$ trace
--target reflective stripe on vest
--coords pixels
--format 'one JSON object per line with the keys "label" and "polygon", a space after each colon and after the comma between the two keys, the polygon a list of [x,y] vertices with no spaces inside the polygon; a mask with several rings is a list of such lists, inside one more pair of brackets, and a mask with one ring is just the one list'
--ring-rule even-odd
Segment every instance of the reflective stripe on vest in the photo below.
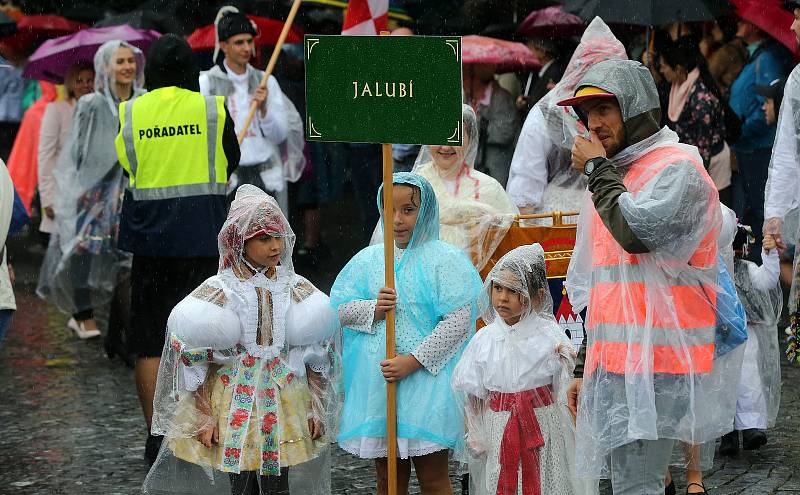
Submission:
{"label": "reflective stripe on vest", "polygon": [[[655,288],[648,287],[646,270],[639,263],[639,256],[625,252],[605,226],[596,211],[592,211],[593,266],[586,328],[591,337],[585,365],[586,372],[590,374],[600,367],[609,372],[619,374],[645,372],[676,374],[698,374],[711,372],[713,366],[716,319],[716,232],[710,229],[687,263],[661,272],[658,276],[666,279],[666,285]],[[692,156],[677,148],[667,147],[651,151],[633,165],[623,180],[630,193],[635,193],[659,173],[678,160],[688,162],[704,175],[710,188],[714,186],[704,169]],[[662,306],[653,300],[670,301]],[[650,350],[643,356],[642,347]]]}
{"label": "reflective stripe on vest", "polygon": [[227,188],[227,160],[222,149],[222,136],[225,114],[223,97],[208,96],[174,87],[157,89],[133,101],[122,104],[120,109],[121,131],[117,138],[117,151],[122,165],[128,172],[130,177],[129,188],[134,200],[159,200],[202,195],[225,195]]}

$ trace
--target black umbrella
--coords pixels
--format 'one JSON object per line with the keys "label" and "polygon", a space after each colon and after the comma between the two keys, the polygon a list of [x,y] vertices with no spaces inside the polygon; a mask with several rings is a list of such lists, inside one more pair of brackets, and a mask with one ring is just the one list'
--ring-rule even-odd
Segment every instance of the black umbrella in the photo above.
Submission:
{"label": "black umbrella", "polygon": [[126,24],[137,29],[151,29],[163,34],[171,33],[182,34],[183,29],[179,23],[169,16],[155,13],[151,11],[137,10],[107,17],[96,23],[93,27],[105,27]]}
{"label": "black umbrella", "polygon": [[732,9],[729,0],[565,0],[563,10],[576,14],[588,23],[596,16],[600,16],[606,23],[646,26],[659,26],[677,22],[688,22],[709,21],[729,13]]}

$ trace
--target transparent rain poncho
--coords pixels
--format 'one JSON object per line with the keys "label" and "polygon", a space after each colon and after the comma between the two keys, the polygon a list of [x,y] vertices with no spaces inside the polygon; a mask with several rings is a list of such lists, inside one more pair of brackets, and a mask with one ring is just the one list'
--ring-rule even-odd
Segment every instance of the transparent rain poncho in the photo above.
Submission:
{"label": "transparent rain poncho", "polygon": [[596,17],[587,27],[565,70],[561,79],[534,107],[525,120],[515,152],[508,189],[509,194],[517,205],[532,206],[536,212],[565,211],[578,211],[582,205],[587,182],[586,175],[571,167],[571,152],[575,136],[581,134],[587,134],[586,128],[571,107],[557,106],[557,102],[572,96],[578,83],[592,66],[604,60],[627,60],[627,55],[624,47],[601,18]]}
{"label": "transparent rain poncho", "polygon": [[566,285],[575,313],[587,307],[587,350],[582,391],[579,399],[576,444],[578,472],[584,476],[609,477],[608,455],[612,449],[639,439],[672,438],[690,445],[700,445],[732,430],[736,391],[743,350],[741,345],[719,356],[715,352],[719,326],[726,329],[730,322],[717,321],[722,315],[716,306],[719,272],[717,242],[721,219],[717,192],[695,147],[680,144],[675,133],[665,128],[648,136],[644,130],[655,125],[659,103],[655,86],[647,69],[637,62],[607,61],[593,66],[579,85],[593,85],[617,95],[629,145],[610,159],[620,173],[627,190],[617,199],[622,217],[649,252],[641,254],[626,253],[601,221],[591,200],[587,199],[580,215],[575,249],[568,269]]}
{"label": "transparent rain poncho", "polygon": [[[506,233],[518,211],[511,202],[502,186],[492,177],[474,169],[478,148],[478,126],[475,111],[468,105],[462,105],[462,113],[464,146],[422,146],[412,171],[428,180],[432,186],[439,204],[440,239],[457,247],[469,255],[477,269],[481,270]],[[383,231],[377,226],[371,244],[382,243]],[[441,159],[437,153],[440,149],[445,154],[455,153],[457,160]]]}
{"label": "transparent rain poncho", "polygon": [[119,102],[115,90],[116,55],[120,48],[131,49],[136,61],[136,70],[132,90],[132,99],[143,94],[144,55],[139,49],[123,41],[117,40],[104,43],[94,56],[95,80],[94,92],[79,99],[74,110],[72,127],[53,172],[58,192],[54,208],[56,229],[51,238],[40,273],[37,295],[49,300],[68,313],[73,313],[99,307],[111,300],[120,268],[130,267],[130,255],[117,249],[116,244],[124,185],[122,169],[119,165],[114,143],[119,128],[118,109]]}
{"label": "transparent rain poncho", "polygon": [[[762,429],[774,427],[780,405],[781,387],[781,372],[780,367],[781,353],[778,340],[778,325],[783,305],[783,293],[777,278],[778,270],[768,276],[765,269],[746,259],[738,258],[734,261],[735,267],[734,280],[738,294],[746,312],[748,336],[743,363],[737,408],[737,429],[756,428]],[[769,262],[766,253],[762,253],[762,258],[765,264]]]}
{"label": "transparent rain poncho", "polygon": [[[468,339],[473,333],[477,313],[475,303],[482,286],[479,276],[467,257],[453,246],[439,240],[438,204],[433,189],[428,181],[415,173],[395,173],[392,180],[396,188],[406,185],[418,189],[419,212],[410,242],[404,250],[395,246],[396,330],[396,354],[413,354],[423,366],[397,383],[397,424],[398,448],[401,457],[422,455],[445,449],[463,450],[463,422],[450,383],[452,372]],[[351,259],[338,275],[331,291],[331,302],[338,311],[343,334],[344,402],[338,442],[346,451],[365,458],[386,456],[386,388],[379,364],[385,357],[385,318],[374,322],[374,311],[378,292],[385,284],[384,249],[382,245],[373,245],[363,249]],[[384,216],[380,204],[383,188],[378,193],[380,213]]]}
{"label": "transparent rain poncho", "polygon": [[[487,276],[479,302],[482,317],[487,324],[472,338],[454,371],[452,385],[458,394],[465,416],[467,456],[472,494],[516,494],[520,485],[523,493],[554,493],[565,494],[588,493],[588,482],[576,479],[574,467],[575,444],[572,418],[566,406],[566,393],[575,364],[575,350],[569,339],[553,317],[552,302],[548,287],[543,248],[538,244],[518,247],[504,255]],[[518,323],[509,326],[492,305],[492,295],[497,285],[513,290],[524,310]]]}
{"label": "transparent rain poncho", "polygon": [[[153,412],[152,434],[165,436],[159,456],[145,480],[144,493],[229,494],[236,475],[253,477],[253,483],[264,483],[268,476],[289,487],[292,493],[330,494],[329,444],[335,436],[339,410],[335,387],[341,363],[334,342],[336,322],[327,296],[294,271],[291,258],[295,235],[275,200],[255,186],[244,185],[239,188],[219,237],[220,265],[218,274],[208,279],[174,308],[168,320],[167,334],[160,365]],[[247,240],[276,236],[284,241],[279,263],[275,268],[256,267],[243,256]],[[215,428],[216,437],[209,448],[199,441],[201,434]],[[313,428],[322,433],[318,438],[312,438]]]}

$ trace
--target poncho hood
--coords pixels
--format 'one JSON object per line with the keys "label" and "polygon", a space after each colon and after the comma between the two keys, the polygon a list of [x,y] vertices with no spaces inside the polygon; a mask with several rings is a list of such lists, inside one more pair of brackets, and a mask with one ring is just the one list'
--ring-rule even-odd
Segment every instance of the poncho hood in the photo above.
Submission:
{"label": "poncho hood", "polygon": [[660,128],[659,123],[661,119],[660,103],[655,83],[648,69],[639,62],[627,60],[607,60],[594,65],[585,75],[575,89],[576,93],[583,87],[591,86],[596,87],[614,94],[620,107],[626,133],[626,140],[623,149],[655,134]]}

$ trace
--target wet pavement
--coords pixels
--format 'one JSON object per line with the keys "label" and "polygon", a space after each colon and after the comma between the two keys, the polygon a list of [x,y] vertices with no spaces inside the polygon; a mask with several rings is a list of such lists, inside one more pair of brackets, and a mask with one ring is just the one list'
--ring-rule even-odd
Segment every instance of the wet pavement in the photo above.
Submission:
{"label": "wet pavement", "polygon": [[[5,340],[0,347],[0,494],[137,494],[148,469],[143,457],[146,432],[134,388],[133,373],[118,359],[110,360],[105,354],[101,340],[79,341],[66,326],[67,317],[51,305],[41,301],[33,293],[41,254],[30,237],[11,241],[10,252],[16,256],[18,310]],[[710,494],[745,494],[800,493],[800,367],[783,364],[783,396],[778,425],[769,432],[769,444],[758,451],[742,453],[735,457],[716,461],[705,482]],[[333,460],[333,494],[368,494],[374,492],[374,475],[371,463],[354,458],[336,449]],[[325,287],[332,279],[335,270],[320,271],[320,286]],[[677,472],[678,493],[686,493],[681,473]],[[333,266],[342,266],[338,260],[328,261]],[[346,258],[345,249],[337,258]]]}

